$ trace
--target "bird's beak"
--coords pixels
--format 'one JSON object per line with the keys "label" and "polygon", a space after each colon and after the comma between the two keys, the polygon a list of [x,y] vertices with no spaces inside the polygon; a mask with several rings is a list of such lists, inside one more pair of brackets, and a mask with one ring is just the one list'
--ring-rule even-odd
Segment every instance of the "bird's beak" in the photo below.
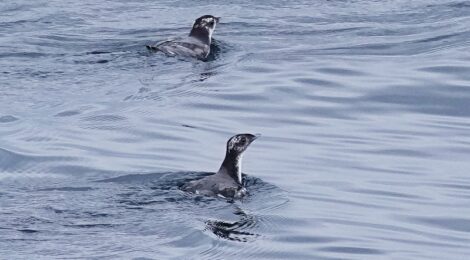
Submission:
{"label": "bird's beak", "polygon": [[259,138],[260,136],[261,138],[261,134],[257,133],[258,134],[254,134],[254,136],[251,141],[253,141]]}
{"label": "bird's beak", "polygon": [[221,18],[222,17],[215,17],[216,23],[220,23],[219,22]]}

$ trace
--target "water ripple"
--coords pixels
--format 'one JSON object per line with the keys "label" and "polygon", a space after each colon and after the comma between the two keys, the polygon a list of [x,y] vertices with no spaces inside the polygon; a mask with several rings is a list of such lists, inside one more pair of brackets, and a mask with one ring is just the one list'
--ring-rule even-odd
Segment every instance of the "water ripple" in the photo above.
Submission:
{"label": "water ripple", "polygon": [[[234,3],[225,1],[188,5],[187,1],[160,1],[106,2],[74,1],[66,4],[40,0],[33,3],[22,1],[0,5],[2,16],[0,23],[0,141],[0,252],[7,258],[30,258],[229,259],[461,259],[470,254],[468,247],[470,185],[468,155],[470,151],[469,77],[470,7],[467,1],[450,0],[438,1],[283,1]],[[227,139],[237,132],[259,132],[264,135],[248,150],[243,163],[250,195],[242,201],[229,201],[186,194],[177,188],[184,182],[216,170],[223,158]],[[196,13],[209,13],[223,17],[215,33],[210,57],[205,61],[182,60],[147,51],[144,45],[171,37],[187,34]]]}

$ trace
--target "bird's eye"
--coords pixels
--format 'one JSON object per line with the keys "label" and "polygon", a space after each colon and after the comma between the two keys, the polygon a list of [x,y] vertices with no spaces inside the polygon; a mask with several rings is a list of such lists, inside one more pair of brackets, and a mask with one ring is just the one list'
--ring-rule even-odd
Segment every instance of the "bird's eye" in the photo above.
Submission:
{"label": "bird's eye", "polygon": [[246,143],[246,138],[241,138],[240,140],[240,144],[243,145]]}

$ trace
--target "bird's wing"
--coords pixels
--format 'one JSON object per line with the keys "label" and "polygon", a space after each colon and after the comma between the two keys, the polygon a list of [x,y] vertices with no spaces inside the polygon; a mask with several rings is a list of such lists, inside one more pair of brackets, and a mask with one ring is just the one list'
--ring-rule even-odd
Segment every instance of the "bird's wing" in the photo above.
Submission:
{"label": "bird's wing", "polygon": [[163,41],[151,46],[147,46],[148,50],[160,51],[170,56],[181,56],[199,58],[205,58],[208,54],[208,47],[205,45],[195,41],[170,40],[166,40],[168,41]]}

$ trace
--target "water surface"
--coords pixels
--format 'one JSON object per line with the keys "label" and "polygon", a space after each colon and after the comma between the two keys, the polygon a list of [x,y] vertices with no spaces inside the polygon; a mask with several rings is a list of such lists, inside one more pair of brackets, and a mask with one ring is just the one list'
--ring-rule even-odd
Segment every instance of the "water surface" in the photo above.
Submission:
{"label": "water surface", "polygon": [[[267,1],[261,2],[225,1],[189,3],[185,1],[3,1],[0,6],[0,258],[11,259],[53,258],[162,259],[462,259],[470,254],[470,161],[470,4],[465,1]],[[188,195],[176,188],[182,183],[217,170],[223,158],[226,139],[240,131],[264,134],[248,149],[243,165],[251,195],[243,200],[234,202]],[[144,45],[169,37],[187,34],[194,18],[205,14],[221,15],[222,21],[215,33],[214,54],[208,62],[190,62],[148,53]]]}

